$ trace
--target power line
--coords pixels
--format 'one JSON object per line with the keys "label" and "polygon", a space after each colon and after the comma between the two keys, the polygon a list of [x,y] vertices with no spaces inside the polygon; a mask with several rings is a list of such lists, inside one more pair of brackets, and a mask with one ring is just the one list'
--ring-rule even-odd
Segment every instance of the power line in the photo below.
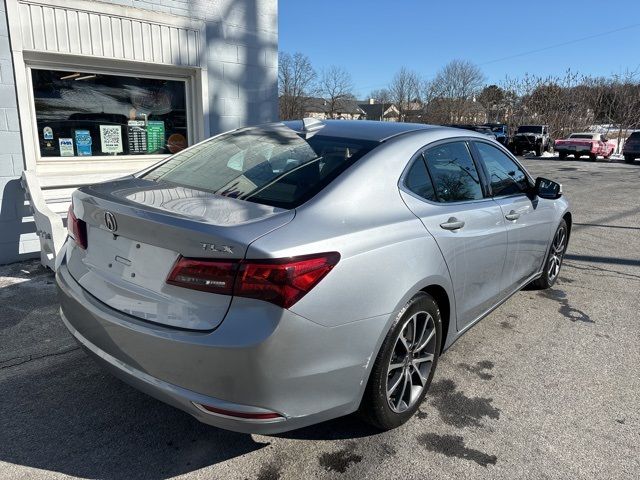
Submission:
{"label": "power line", "polygon": [[479,66],[487,65],[524,56],[550,50],[559,47],[577,43],[583,41],[608,35],[640,26],[640,23],[635,24],[615,29],[584,37],[579,38],[541,48],[523,52],[485,62],[479,64]]}
{"label": "power line", "polygon": [[[537,49],[527,51],[503,57],[478,64],[478,66],[484,66],[537,53],[568,45],[569,45],[592,39],[635,28],[640,26],[640,23],[634,24],[607,31],[596,34],[583,37],[551,45]],[[362,90],[368,89],[383,88],[389,85],[387,84],[383,84],[359,87]],[[427,80],[434,78],[436,74],[432,74],[427,77],[422,77]]]}

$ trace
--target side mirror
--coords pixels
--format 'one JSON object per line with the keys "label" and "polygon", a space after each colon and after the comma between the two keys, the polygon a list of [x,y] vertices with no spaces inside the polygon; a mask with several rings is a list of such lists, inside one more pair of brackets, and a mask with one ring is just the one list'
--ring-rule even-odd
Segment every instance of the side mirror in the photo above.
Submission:
{"label": "side mirror", "polygon": [[546,199],[559,199],[562,195],[562,185],[558,183],[548,179],[541,177],[537,177],[535,183],[534,192],[538,197]]}

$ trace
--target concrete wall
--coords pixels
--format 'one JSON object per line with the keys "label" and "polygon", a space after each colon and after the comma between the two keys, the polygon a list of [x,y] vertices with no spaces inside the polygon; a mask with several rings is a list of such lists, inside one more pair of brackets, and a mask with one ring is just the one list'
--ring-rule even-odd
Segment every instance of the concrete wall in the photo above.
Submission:
{"label": "concrete wall", "polygon": [[14,75],[7,24],[6,9],[4,0],[0,4],[0,263],[7,263],[31,256],[36,256],[39,248],[39,239],[34,235],[35,227],[22,221],[23,217],[29,215],[28,209],[24,207],[24,193],[21,187],[19,178],[24,167],[20,130],[19,126]]}
{"label": "concrete wall", "polygon": [[207,49],[205,54],[208,71],[210,103],[209,110],[211,134],[243,126],[278,120],[277,89],[277,67],[278,43],[277,0],[105,0],[109,3],[197,18],[206,22]]}
{"label": "concrete wall", "polygon": [[[203,20],[206,24],[206,48],[202,53],[201,64],[207,66],[209,102],[204,114],[209,116],[209,135],[246,125],[250,125],[276,120],[278,116],[277,93],[277,0],[101,0],[107,3],[172,14]],[[5,0],[2,0],[0,16],[0,264],[7,263],[38,255],[39,243],[28,209],[24,207],[24,194],[20,186],[19,178],[24,166],[17,112],[14,79],[7,25]]]}

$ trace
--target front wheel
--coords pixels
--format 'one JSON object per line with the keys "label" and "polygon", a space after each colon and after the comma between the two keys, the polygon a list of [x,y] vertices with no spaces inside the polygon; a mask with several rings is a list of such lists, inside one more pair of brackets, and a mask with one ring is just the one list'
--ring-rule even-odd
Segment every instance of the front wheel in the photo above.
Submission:
{"label": "front wheel", "polygon": [[625,162],[630,164],[633,163],[634,163],[635,157],[630,155],[625,155],[624,158]]}
{"label": "front wheel", "polygon": [[560,161],[561,160],[563,160],[567,158],[567,153],[565,151],[561,151],[558,153]]}
{"label": "front wheel", "polygon": [[597,155],[593,153],[590,153],[589,156],[590,161],[594,161],[594,163],[597,159]]}
{"label": "front wheel", "polygon": [[553,286],[559,275],[568,242],[568,237],[569,233],[566,221],[562,218],[555,234],[545,262],[545,266],[541,277],[530,284],[536,289],[547,289]]}
{"label": "front wheel", "polygon": [[420,292],[409,301],[397,316],[384,341],[376,358],[362,401],[359,412],[365,421],[382,430],[393,429],[405,423],[416,412],[424,398],[433,378],[439,355],[442,338],[442,325],[439,307],[433,298],[424,292]]}

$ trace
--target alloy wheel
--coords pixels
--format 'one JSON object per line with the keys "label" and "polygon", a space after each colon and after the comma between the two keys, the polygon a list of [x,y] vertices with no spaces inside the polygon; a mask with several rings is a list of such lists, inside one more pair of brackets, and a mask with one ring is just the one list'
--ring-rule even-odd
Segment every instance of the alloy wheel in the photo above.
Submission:
{"label": "alloy wheel", "polygon": [[566,246],[567,234],[566,227],[562,226],[557,231],[554,237],[547,266],[547,273],[549,281],[553,282],[559,274]]}
{"label": "alloy wheel", "polygon": [[387,384],[386,389],[388,405],[394,413],[402,413],[415,405],[424,390],[432,368],[435,355],[436,341],[436,333],[435,322],[431,314],[425,311],[420,311],[411,316],[405,323],[397,337],[387,370]]}

